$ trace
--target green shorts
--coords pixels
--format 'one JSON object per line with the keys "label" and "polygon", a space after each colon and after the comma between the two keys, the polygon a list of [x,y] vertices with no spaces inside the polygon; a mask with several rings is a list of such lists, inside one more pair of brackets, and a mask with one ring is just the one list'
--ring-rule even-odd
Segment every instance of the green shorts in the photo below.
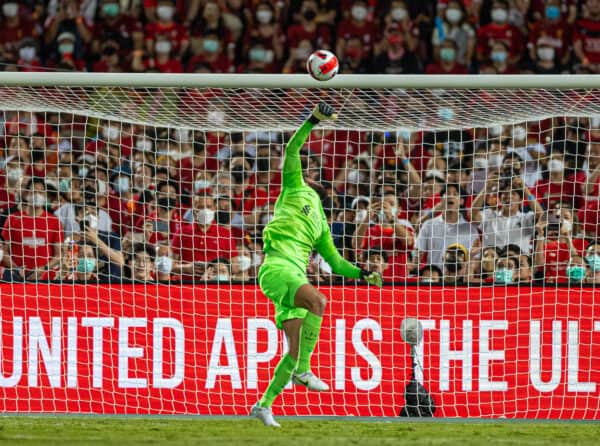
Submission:
{"label": "green shorts", "polygon": [[305,274],[296,266],[284,259],[276,258],[267,258],[259,270],[258,276],[259,284],[262,291],[274,304],[276,312],[275,319],[277,327],[281,329],[284,321],[298,318],[303,320],[308,311],[306,309],[295,307],[294,301],[297,290],[303,285],[309,283]]}

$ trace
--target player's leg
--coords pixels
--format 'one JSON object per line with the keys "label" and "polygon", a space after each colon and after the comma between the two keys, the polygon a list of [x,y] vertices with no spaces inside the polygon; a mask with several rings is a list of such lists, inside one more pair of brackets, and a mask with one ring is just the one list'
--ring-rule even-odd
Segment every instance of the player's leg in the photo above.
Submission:
{"label": "player's leg", "polygon": [[302,322],[300,332],[298,358],[293,377],[294,383],[304,385],[312,390],[325,391],[329,389],[327,385],[312,373],[310,369],[310,360],[319,337],[322,321],[322,317],[324,313],[326,305],[326,297],[310,284],[304,284],[296,291],[294,303],[296,307],[303,308],[308,311]]}

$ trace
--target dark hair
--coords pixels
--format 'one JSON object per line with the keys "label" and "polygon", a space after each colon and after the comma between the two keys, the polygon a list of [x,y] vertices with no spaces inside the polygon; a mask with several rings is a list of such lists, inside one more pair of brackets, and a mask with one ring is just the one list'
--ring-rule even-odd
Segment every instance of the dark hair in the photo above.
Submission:
{"label": "dark hair", "polygon": [[132,248],[131,260],[133,260],[133,258],[137,254],[142,252],[146,252],[151,258],[155,258],[155,250],[153,246],[147,243],[136,243]]}
{"label": "dark hair", "polygon": [[179,187],[177,182],[173,180],[169,179],[169,180],[159,182],[157,185],[156,190],[157,192],[161,192],[161,189],[166,186],[172,186],[175,190],[178,195],[179,193]]}
{"label": "dark hair", "polygon": [[464,190],[462,188],[459,183],[446,183],[442,188],[440,192],[440,196],[442,197],[446,195],[448,191],[449,188],[455,188],[459,194],[460,198],[464,198],[466,194]]}
{"label": "dark hair", "polygon": [[438,266],[432,264],[428,264],[419,270],[419,277],[423,277],[424,273],[428,271],[432,273],[437,272],[441,278],[443,276],[443,272],[442,271]]}
{"label": "dark hair", "polygon": [[367,260],[373,256],[381,256],[386,263],[388,260],[388,254],[381,246],[377,246],[367,251],[363,251],[363,261]]}

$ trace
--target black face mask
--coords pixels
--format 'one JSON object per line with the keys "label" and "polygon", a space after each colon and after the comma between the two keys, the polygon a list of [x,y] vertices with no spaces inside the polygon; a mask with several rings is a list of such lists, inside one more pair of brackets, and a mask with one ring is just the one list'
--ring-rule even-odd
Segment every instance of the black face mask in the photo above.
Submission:
{"label": "black face mask", "polygon": [[176,201],[171,197],[164,197],[159,199],[157,203],[158,207],[160,207],[169,210],[175,207],[176,207]]}
{"label": "black face mask", "polygon": [[317,14],[315,10],[309,9],[310,10],[306,10],[303,15],[304,17],[307,21],[313,21]]}
{"label": "black face mask", "polygon": [[461,265],[460,264],[456,255],[447,255],[445,261],[445,267],[448,272],[455,273],[459,270]]}
{"label": "black face mask", "polygon": [[216,220],[218,224],[229,224],[231,217],[230,212],[228,211],[217,211],[216,216]]}
{"label": "black face mask", "polygon": [[232,177],[233,178],[235,183],[240,184],[245,180],[245,173],[243,169],[243,167],[239,166],[233,168],[231,173]]}

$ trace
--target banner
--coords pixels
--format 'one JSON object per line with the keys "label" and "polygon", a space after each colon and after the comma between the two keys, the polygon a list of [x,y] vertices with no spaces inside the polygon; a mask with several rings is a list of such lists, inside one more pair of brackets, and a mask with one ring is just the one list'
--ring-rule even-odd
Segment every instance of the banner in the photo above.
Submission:
{"label": "banner", "polygon": [[[404,403],[403,390],[411,375],[409,347],[400,337],[400,324],[405,317],[417,317],[424,326],[424,338],[418,350],[424,370],[417,375],[431,393],[439,409],[435,416],[509,417],[597,419],[600,415],[600,299],[594,289],[517,287],[406,287],[376,289],[365,287],[320,287],[328,299],[322,332],[312,363],[314,372],[331,386],[330,392],[312,393],[303,388],[289,386],[273,407],[276,414],[315,415],[397,416]],[[0,285],[2,303],[0,327],[0,411],[5,412],[66,412],[120,414],[246,414],[265,388],[285,345],[282,332],[275,328],[272,306],[256,286],[101,285],[5,284]]]}

